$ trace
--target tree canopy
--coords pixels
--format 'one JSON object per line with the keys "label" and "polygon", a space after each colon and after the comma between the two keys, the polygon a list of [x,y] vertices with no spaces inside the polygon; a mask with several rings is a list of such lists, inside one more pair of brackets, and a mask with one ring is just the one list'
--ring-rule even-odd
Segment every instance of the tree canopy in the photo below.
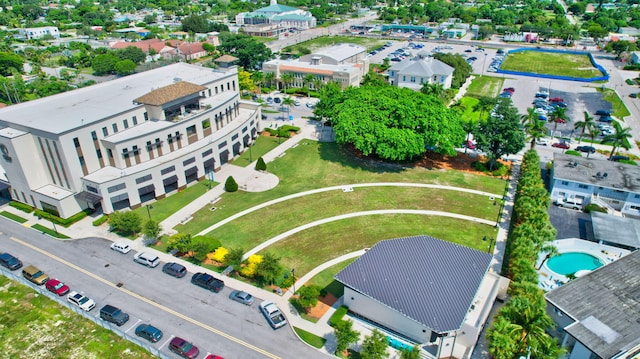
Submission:
{"label": "tree canopy", "polygon": [[520,116],[509,99],[500,99],[494,115],[490,116],[487,120],[479,125],[476,136],[477,143],[477,147],[481,150],[488,153],[490,160],[489,165],[490,169],[494,169],[498,159],[505,155],[517,153],[524,148],[525,135],[520,126]]}
{"label": "tree canopy", "polygon": [[[374,155],[386,160],[400,161],[413,159],[422,155],[426,148],[434,148],[438,153],[455,154],[454,148],[462,143],[465,135],[459,113],[448,109],[436,98],[406,89],[386,85],[384,86],[362,86],[358,88],[349,88],[343,92],[336,93],[335,89],[321,91],[320,103],[318,105],[320,116],[330,118],[333,123],[337,142],[343,144],[350,143],[365,156]],[[327,93],[337,97],[327,98]],[[326,101],[332,106],[325,106]]]}
{"label": "tree canopy", "polygon": [[272,52],[266,45],[255,40],[251,37],[246,35],[226,33],[221,33],[220,38],[221,44],[218,48],[223,52],[232,55],[238,58],[238,65],[249,71],[257,70],[261,68],[263,62],[272,59]]}

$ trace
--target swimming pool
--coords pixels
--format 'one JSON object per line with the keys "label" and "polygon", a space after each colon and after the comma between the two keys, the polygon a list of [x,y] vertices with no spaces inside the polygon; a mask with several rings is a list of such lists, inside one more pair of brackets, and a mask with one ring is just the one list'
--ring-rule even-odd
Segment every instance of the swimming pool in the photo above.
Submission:
{"label": "swimming pool", "polygon": [[552,271],[562,275],[574,274],[581,270],[594,270],[604,265],[602,261],[596,257],[589,254],[578,252],[565,252],[551,258],[547,261],[547,265]]}

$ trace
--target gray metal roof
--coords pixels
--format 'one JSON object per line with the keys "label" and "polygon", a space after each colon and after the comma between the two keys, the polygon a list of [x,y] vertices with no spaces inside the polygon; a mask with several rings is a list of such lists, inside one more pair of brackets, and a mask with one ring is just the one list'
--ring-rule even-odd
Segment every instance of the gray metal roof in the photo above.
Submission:
{"label": "gray metal roof", "polygon": [[612,161],[590,158],[586,158],[567,155],[557,153],[554,155],[553,172],[554,179],[564,180],[601,187],[611,188],[617,190],[625,190],[629,192],[640,192],[640,166],[636,166]]}
{"label": "gray metal roof", "polygon": [[620,244],[624,246],[637,249],[640,248],[640,221],[629,217],[620,217],[594,211],[591,211],[591,217],[594,236],[596,241],[604,241],[613,244]]}
{"label": "gray metal roof", "polygon": [[636,251],[612,263],[597,269],[590,273],[574,280],[546,294],[547,300],[577,322],[564,328],[567,332],[601,358],[610,358],[621,350],[627,350],[640,343],[640,252]]}
{"label": "gray metal roof", "polygon": [[428,236],[417,236],[405,238],[380,241],[357,260],[338,273],[335,278],[347,286],[399,312],[439,333],[450,332],[461,327],[490,264],[492,256],[487,253]]}
{"label": "gray metal roof", "polygon": [[434,75],[441,75],[448,76],[454,72],[454,68],[436,59],[430,58],[425,59],[406,59],[400,62],[397,62],[390,67],[387,71],[393,70],[402,75],[414,75],[430,77]]}

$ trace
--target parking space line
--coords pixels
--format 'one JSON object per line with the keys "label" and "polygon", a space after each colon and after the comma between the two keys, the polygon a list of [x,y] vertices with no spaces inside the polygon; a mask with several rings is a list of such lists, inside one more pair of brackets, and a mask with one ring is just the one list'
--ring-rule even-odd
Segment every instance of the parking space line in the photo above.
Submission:
{"label": "parking space line", "polygon": [[175,336],[176,335],[171,335],[163,344],[158,347],[159,351],[160,350],[172,340]]}
{"label": "parking space line", "polygon": [[135,323],[126,330],[125,329],[125,333],[129,332],[132,328],[136,327],[140,322],[142,322],[141,318],[140,320],[139,318],[136,322],[137,323]]}
{"label": "parking space line", "polygon": [[280,359],[277,355],[271,353],[261,348],[255,346],[247,342],[185,315],[170,308],[155,302],[125,288],[116,286],[117,285],[89,271],[44,250],[31,244],[14,237],[8,237],[13,241],[40,253],[82,273],[113,288],[153,306],[165,312],[173,315],[189,322],[211,332],[234,342],[247,348],[271,358]]}

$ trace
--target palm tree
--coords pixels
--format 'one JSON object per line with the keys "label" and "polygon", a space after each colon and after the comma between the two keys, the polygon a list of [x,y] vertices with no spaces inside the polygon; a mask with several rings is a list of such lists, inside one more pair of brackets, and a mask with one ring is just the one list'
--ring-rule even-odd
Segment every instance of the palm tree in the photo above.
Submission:
{"label": "palm tree", "polygon": [[263,83],[264,78],[264,74],[262,72],[258,71],[257,71],[253,73],[251,77],[256,85],[258,86],[258,93],[261,94],[261,86]]}
{"label": "palm tree", "polygon": [[594,126],[595,122],[593,117],[589,115],[588,111],[584,111],[584,121],[575,122],[574,129],[582,129],[581,133],[580,138],[578,143],[581,143],[581,139],[584,135],[584,133]]}
{"label": "palm tree", "polygon": [[310,88],[314,81],[314,76],[310,74],[306,74],[303,79],[303,83],[307,89],[308,95],[308,99],[310,96],[311,88]]}
{"label": "palm tree", "polygon": [[286,89],[288,85],[289,85],[293,82],[294,76],[292,73],[283,73],[281,76],[281,81],[283,85],[283,93],[286,93]]}
{"label": "palm tree", "polygon": [[264,82],[268,84],[269,87],[271,87],[275,78],[275,73],[273,72],[268,72],[264,74]]}
{"label": "palm tree", "polygon": [[589,134],[591,138],[591,142],[594,143],[595,139],[600,133],[600,129],[594,124],[590,126],[588,130],[589,130]]}
{"label": "palm tree", "polygon": [[494,98],[484,97],[480,97],[478,103],[473,106],[473,111],[478,112],[480,112],[479,120],[484,120],[484,113],[492,110],[496,104],[498,99]]}
{"label": "palm tree", "polygon": [[602,143],[611,143],[613,147],[608,158],[611,159],[617,149],[621,147],[628,150],[632,147],[627,139],[632,137],[631,128],[622,128],[620,124],[616,122],[614,125],[615,133],[608,135],[603,138]]}
{"label": "palm tree", "polygon": [[536,142],[546,136],[546,130],[545,126],[544,121],[539,120],[539,117],[534,108],[527,108],[527,114],[522,116],[522,124],[524,125],[524,129],[527,136],[526,140],[530,142],[530,148],[534,150]]}
{"label": "palm tree", "polygon": [[566,113],[566,109],[558,106],[556,106],[552,112],[550,114],[551,118],[554,123],[554,127],[553,131],[554,135],[555,135],[557,128],[558,123],[566,122],[567,118]]}
{"label": "palm tree", "polygon": [[295,101],[289,96],[287,96],[282,99],[282,104],[283,108],[285,105],[287,108],[287,112],[289,115],[291,106],[295,105]]}

